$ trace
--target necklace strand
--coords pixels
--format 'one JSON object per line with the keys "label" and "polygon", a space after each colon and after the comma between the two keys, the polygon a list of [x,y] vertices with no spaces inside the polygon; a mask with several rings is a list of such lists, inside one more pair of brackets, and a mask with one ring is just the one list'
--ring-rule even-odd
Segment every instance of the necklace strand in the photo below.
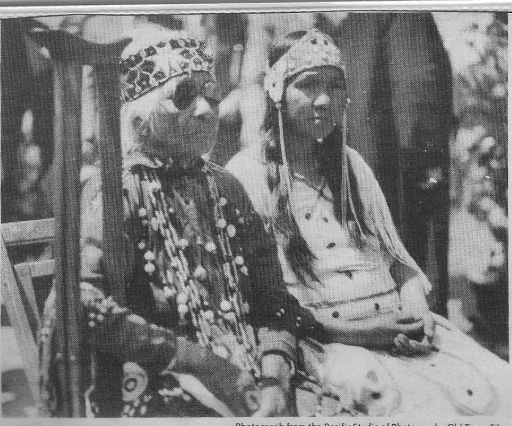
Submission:
{"label": "necklace strand", "polygon": [[[208,167],[202,168],[207,180],[209,193],[213,203],[214,221],[212,232],[217,242],[210,241],[206,243],[198,233],[201,229],[194,229],[198,251],[199,264],[192,275],[185,252],[189,244],[188,240],[179,237],[176,226],[179,222],[176,212],[173,207],[168,204],[156,171],[141,167],[138,174],[140,185],[141,204],[139,208],[139,216],[142,222],[143,233],[139,248],[146,263],[144,267],[152,282],[160,286],[169,300],[176,299],[181,320],[189,319],[195,331],[195,336],[201,345],[211,347],[215,350],[217,345],[213,337],[212,328],[217,322],[221,329],[229,330],[234,336],[239,349],[239,359],[245,370],[251,371],[257,379],[260,375],[255,354],[254,339],[251,339],[246,316],[249,305],[243,300],[239,286],[239,273],[247,275],[248,271],[240,252],[235,255],[231,241],[237,232],[235,226],[227,223],[225,211],[227,200],[220,196],[214,177]],[[216,314],[208,302],[201,294],[198,287],[199,282],[207,279],[207,272],[201,264],[201,251],[203,247],[208,253],[217,254],[224,277],[224,299],[220,305],[220,311]],[[158,241],[163,241],[164,253],[171,265],[160,270],[154,262],[158,254]],[[174,189],[174,199],[183,201]],[[153,278],[155,274],[160,275],[161,281]]]}

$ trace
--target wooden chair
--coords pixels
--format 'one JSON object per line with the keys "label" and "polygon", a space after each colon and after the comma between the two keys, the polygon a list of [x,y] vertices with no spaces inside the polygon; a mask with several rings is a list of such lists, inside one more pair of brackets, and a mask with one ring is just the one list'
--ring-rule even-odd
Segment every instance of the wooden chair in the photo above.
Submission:
{"label": "wooden chair", "polygon": [[27,247],[31,245],[45,243],[53,244],[54,238],[54,219],[43,219],[30,221],[1,224],[2,287],[2,302],[6,309],[10,323],[13,328],[23,362],[29,386],[35,402],[38,403],[39,396],[38,383],[38,352],[36,339],[41,317],[39,308],[43,301],[38,302],[34,285],[36,279],[54,277],[55,261],[51,259],[13,264],[9,255],[9,249]]}

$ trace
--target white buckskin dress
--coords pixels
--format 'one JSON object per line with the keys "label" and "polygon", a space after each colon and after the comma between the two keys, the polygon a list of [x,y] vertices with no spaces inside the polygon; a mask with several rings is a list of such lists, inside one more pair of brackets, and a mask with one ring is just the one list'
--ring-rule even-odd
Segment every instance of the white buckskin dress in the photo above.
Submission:
{"label": "white buckskin dress", "polygon": [[[437,350],[427,355],[403,356],[388,350],[372,350],[361,347],[328,342],[323,344],[324,353],[322,357],[311,357],[309,364],[321,378],[325,388],[339,397],[340,401],[333,411],[322,410],[323,415],[358,412],[371,416],[412,415],[416,417],[485,415],[509,418],[512,412],[512,371],[508,364],[472,340],[444,318],[435,315],[436,331],[433,344]],[[315,258],[312,265],[319,282],[310,282],[305,285],[298,280],[280,249],[280,259],[284,277],[289,292],[323,324],[370,318],[397,310],[401,306],[400,289],[389,270],[395,261],[412,269],[426,292],[431,288],[425,276],[403,246],[392,223],[388,207],[372,172],[359,154],[349,148],[349,160],[359,188],[365,193],[360,195],[365,222],[376,237],[362,248],[353,239],[349,231],[336,220],[328,191],[323,198],[301,179],[294,179],[290,201],[294,217]],[[241,181],[250,196],[257,211],[265,218],[270,217],[272,199],[267,184],[267,166],[251,147],[235,155],[226,168]],[[300,415],[308,415],[307,409],[298,406]]]}

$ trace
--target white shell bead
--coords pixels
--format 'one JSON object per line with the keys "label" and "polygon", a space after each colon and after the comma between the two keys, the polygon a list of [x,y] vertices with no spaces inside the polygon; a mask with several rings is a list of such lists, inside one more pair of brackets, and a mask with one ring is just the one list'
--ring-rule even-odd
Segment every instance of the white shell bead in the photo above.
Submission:
{"label": "white shell bead", "polygon": [[175,295],[176,291],[167,286],[165,286],[164,289],[164,295],[168,298],[173,297]]}
{"label": "white shell bead", "polygon": [[155,259],[155,256],[153,252],[152,251],[148,251],[144,254],[144,258],[148,261],[151,261]]}
{"label": "white shell bead", "polygon": [[195,270],[194,272],[194,276],[197,280],[202,281],[206,280],[207,276],[207,272],[204,267],[200,266],[198,266]]}
{"label": "white shell bead", "polygon": [[208,321],[213,321],[214,319],[214,315],[213,311],[209,310],[208,310],[204,312],[205,319]]}
{"label": "white shell bead", "polygon": [[144,268],[145,270],[148,274],[152,274],[155,270],[155,265],[152,263],[148,262],[145,266]]}
{"label": "white shell bead", "polygon": [[231,310],[232,306],[230,302],[226,300],[223,300],[220,305],[221,310],[224,312],[229,312]]}
{"label": "white shell bead", "polygon": [[236,317],[234,312],[229,312],[225,314],[225,319],[231,322],[235,322],[236,321]]}
{"label": "white shell bead", "polygon": [[177,297],[177,303],[179,304],[183,304],[187,303],[188,299],[188,295],[186,293],[182,292],[180,292]]}
{"label": "white shell bead", "polygon": [[236,235],[236,229],[234,225],[231,224],[227,226],[227,232],[229,237],[232,238]]}

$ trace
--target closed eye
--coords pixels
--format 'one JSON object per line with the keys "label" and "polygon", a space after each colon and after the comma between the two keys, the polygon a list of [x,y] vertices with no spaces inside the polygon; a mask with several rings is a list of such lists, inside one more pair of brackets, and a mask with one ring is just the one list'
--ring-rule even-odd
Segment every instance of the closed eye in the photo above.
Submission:
{"label": "closed eye", "polygon": [[308,76],[296,82],[295,86],[299,89],[305,91],[309,91],[313,90],[317,87],[318,87],[321,82],[320,81],[316,76]]}

